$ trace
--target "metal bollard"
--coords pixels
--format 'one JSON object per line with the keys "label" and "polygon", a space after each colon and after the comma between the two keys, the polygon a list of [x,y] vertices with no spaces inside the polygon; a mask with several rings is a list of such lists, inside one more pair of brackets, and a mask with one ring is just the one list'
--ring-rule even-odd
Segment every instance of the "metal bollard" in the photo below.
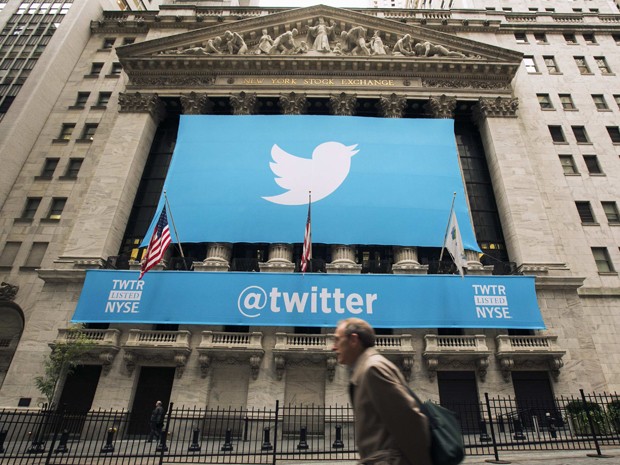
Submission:
{"label": "metal bollard", "polygon": [[270,442],[270,428],[268,427],[264,427],[263,443],[261,447],[261,450],[272,450],[273,448],[272,444]]}
{"label": "metal bollard", "polygon": [[[31,443],[31,447],[27,450],[27,453],[32,454],[36,454],[45,452],[44,442],[43,441],[39,441],[40,427],[39,426],[39,431],[36,433],[34,438]],[[28,434],[30,435],[33,433],[29,432]]]}
{"label": "metal bollard", "polygon": [[480,420],[479,426],[480,432],[480,436],[479,438],[480,442],[487,442],[491,440],[491,439],[487,432],[486,423],[484,420]]}
{"label": "metal bollard", "polygon": [[114,452],[114,443],[113,445],[114,437],[114,433],[116,432],[116,428],[109,428],[106,435],[106,442],[104,446],[102,448],[100,452],[102,454],[110,453]]}
{"label": "metal bollard", "polygon": [[526,437],[523,432],[523,429],[521,421],[518,417],[513,420],[514,433],[513,438],[516,440],[524,440],[527,438]]}
{"label": "metal bollard", "polygon": [[342,426],[340,425],[336,425],[336,437],[334,443],[332,444],[332,448],[336,448],[336,449],[340,448],[344,448],[344,444],[342,440]]}
{"label": "metal bollard", "polygon": [[0,453],[4,453],[5,452],[4,445],[4,441],[5,441],[8,434],[8,430],[4,430],[0,431]]}
{"label": "metal bollard", "polygon": [[198,441],[199,441],[199,437],[200,431],[197,427],[193,430],[192,437],[192,442],[189,447],[187,451],[194,452],[199,451],[201,450],[201,446]]}
{"label": "metal bollard", "polygon": [[300,429],[300,440],[297,446],[298,451],[299,450],[305,450],[309,449],[309,447],[307,443],[307,427],[303,425]]}
{"label": "metal bollard", "polygon": [[59,442],[58,446],[54,451],[54,453],[65,453],[69,451],[67,444],[69,436],[69,432],[65,429],[62,433]]}
{"label": "metal bollard", "polygon": [[246,417],[244,417],[244,427],[243,440],[244,442],[248,441],[249,427],[249,419],[246,415]]}
{"label": "metal bollard", "polygon": [[168,430],[163,430],[160,435],[160,441],[157,445],[156,450],[157,452],[168,451],[168,448],[166,442],[168,434]]}
{"label": "metal bollard", "polygon": [[232,451],[233,449],[232,443],[231,440],[232,434],[230,428],[226,430],[225,437],[225,443],[221,446],[221,451]]}
{"label": "metal bollard", "polygon": [[554,418],[549,415],[547,416],[548,428],[551,438],[557,438],[557,428],[555,424],[555,418]]}

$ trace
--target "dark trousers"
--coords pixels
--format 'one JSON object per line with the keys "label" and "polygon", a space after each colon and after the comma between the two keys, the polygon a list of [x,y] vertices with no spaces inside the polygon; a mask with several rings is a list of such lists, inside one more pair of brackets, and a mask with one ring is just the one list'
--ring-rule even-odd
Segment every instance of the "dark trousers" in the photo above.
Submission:
{"label": "dark trousers", "polygon": [[150,432],[148,438],[149,441],[152,441],[155,437],[158,441],[160,438],[163,425],[163,424],[155,422],[150,422]]}

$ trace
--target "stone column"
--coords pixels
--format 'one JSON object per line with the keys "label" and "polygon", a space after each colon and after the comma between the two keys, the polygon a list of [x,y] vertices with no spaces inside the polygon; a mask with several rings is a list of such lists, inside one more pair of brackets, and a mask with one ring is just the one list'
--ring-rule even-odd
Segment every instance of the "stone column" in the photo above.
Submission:
{"label": "stone column", "polygon": [[470,250],[465,250],[465,254],[467,259],[466,274],[471,275],[491,275],[493,271],[494,267],[493,265],[484,266],[480,261],[479,257],[477,252]]}
{"label": "stone column", "polygon": [[350,116],[354,115],[357,99],[356,94],[347,94],[343,92],[337,95],[330,95],[329,102],[329,107],[332,115],[343,116]]}
{"label": "stone column", "polygon": [[101,267],[107,257],[118,253],[137,190],[158,124],[163,119],[165,108],[163,103],[156,94],[143,94],[139,93],[120,93],[119,98],[119,112],[106,144],[92,176],[93,181],[86,192],[80,209],[63,254],[57,261],[58,265],[70,268],[74,266],[94,268]]}
{"label": "stone column", "polygon": [[400,96],[394,93],[386,97],[380,95],[378,105],[382,116],[386,118],[402,118],[405,110],[407,100],[405,96]]}
{"label": "stone column", "polygon": [[424,108],[427,112],[431,114],[433,118],[445,119],[454,117],[454,111],[457,103],[456,98],[452,97],[448,97],[444,94],[438,97],[430,97],[428,103],[425,104]]}
{"label": "stone column", "polygon": [[247,93],[242,91],[238,94],[234,94],[230,96],[230,103],[233,109],[233,115],[251,115],[255,113],[257,101],[257,97],[256,93]]}
{"label": "stone column", "polygon": [[327,273],[336,273],[359,274],[361,273],[362,265],[356,263],[356,250],[354,246],[346,245],[332,245],[331,250],[332,262],[326,265],[326,269]]}
{"label": "stone column", "polygon": [[309,104],[307,100],[306,94],[297,94],[294,92],[290,92],[292,93],[280,95],[278,104],[283,114],[288,115],[297,115],[306,114]]}
{"label": "stone column", "polygon": [[294,271],[295,265],[292,261],[293,255],[293,248],[292,244],[276,243],[269,245],[269,257],[267,262],[259,263],[260,272],[284,272],[291,273]]}
{"label": "stone column", "polygon": [[392,267],[392,274],[428,274],[428,265],[421,265],[418,261],[417,247],[408,247],[394,246],[394,264]]}
{"label": "stone column", "polygon": [[[515,98],[496,97],[498,98],[480,98],[478,103],[474,108],[474,118],[479,127],[493,184],[502,226],[506,240],[506,244],[511,260],[526,268],[532,267],[545,273],[552,269],[562,274],[568,271],[566,265],[558,260],[554,244],[555,238],[541,195],[533,195],[531,185],[523,180],[535,180],[537,175],[521,132],[520,123],[516,116],[519,101]],[[542,264],[546,266],[532,266]]]}
{"label": "stone column", "polygon": [[200,94],[193,92],[187,94],[180,94],[180,100],[183,110],[183,114],[194,115],[198,115],[210,113],[212,109],[213,104],[208,98],[206,94]]}
{"label": "stone column", "polygon": [[232,251],[232,244],[228,243],[215,243],[208,243],[207,256],[203,262],[194,262],[193,266],[195,271],[229,271],[230,267],[230,262]]}

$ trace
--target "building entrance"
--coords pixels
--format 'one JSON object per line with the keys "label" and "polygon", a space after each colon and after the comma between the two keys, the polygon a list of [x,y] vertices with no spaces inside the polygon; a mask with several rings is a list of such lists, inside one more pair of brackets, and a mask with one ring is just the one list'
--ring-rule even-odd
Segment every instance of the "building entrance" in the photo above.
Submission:
{"label": "building entrance", "polygon": [[175,367],[141,367],[140,374],[133,403],[131,410],[131,417],[128,429],[128,434],[133,435],[145,435],[149,433],[150,429],[150,416],[152,411],[155,407],[155,403],[159,400],[163,403],[164,410],[167,411],[170,396],[174,379]]}
{"label": "building entrance", "polygon": [[64,409],[69,412],[80,413],[87,413],[91,408],[97,386],[98,385],[102,367],[99,365],[79,365],[74,370],[66,379],[59,402],[59,407]]}
{"label": "building entrance", "polygon": [[513,371],[512,378],[518,412],[524,427],[545,426],[548,417],[553,417],[557,423],[562,419],[557,409],[549,377],[549,373],[545,371]]}
{"label": "building entrance", "polygon": [[442,406],[454,411],[457,415],[461,424],[462,431],[466,433],[478,431],[480,420],[479,402],[475,374],[475,372],[467,371],[446,371],[437,373],[440,402]]}

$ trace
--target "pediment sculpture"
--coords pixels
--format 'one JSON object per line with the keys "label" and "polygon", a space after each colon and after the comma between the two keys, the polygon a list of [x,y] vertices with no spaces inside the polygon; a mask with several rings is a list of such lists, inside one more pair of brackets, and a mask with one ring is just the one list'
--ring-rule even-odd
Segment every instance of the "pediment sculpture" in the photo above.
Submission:
{"label": "pediment sculpture", "polygon": [[475,55],[468,55],[448,48],[443,45],[424,40],[417,39],[408,34],[397,36],[377,30],[370,32],[365,26],[355,26],[341,30],[333,20],[328,21],[321,17],[308,27],[304,36],[295,27],[272,38],[267,29],[263,29],[260,38],[247,42],[242,33],[226,29],[223,35],[211,38],[203,42],[188,47],[162,51],[161,55],[292,55],[303,54],[311,56],[331,55],[344,56],[379,56],[422,57],[426,58],[439,57],[480,58]]}

